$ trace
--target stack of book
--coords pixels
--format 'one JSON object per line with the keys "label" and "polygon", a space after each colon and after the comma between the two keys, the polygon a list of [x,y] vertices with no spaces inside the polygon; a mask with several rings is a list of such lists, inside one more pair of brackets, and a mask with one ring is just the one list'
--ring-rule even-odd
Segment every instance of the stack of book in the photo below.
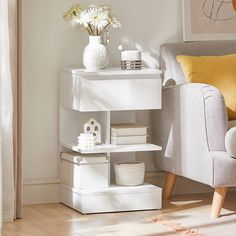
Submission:
{"label": "stack of book", "polygon": [[147,143],[147,127],[135,124],[129,123],[127,124],[115,124],[111,126],[111,144],[116,145],[124,145],[139,144],[143,144]]}

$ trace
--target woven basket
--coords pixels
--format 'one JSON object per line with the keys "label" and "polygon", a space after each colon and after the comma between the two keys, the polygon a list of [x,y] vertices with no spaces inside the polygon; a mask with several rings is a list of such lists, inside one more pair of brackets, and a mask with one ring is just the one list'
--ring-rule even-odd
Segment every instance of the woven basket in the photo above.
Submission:
{"label": "woven basket", "polygon": [[143,162],[135,162],[131,163],[116,163],[114,164],[115,178],[116,185],[129,186],[134,186],[141,185],[144,183],[145,167],[145,163]]}

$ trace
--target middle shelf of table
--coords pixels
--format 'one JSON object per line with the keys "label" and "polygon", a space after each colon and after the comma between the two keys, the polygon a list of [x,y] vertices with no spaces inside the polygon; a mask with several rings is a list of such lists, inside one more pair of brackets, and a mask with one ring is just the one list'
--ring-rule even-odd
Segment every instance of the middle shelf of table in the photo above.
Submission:
{"label": "middle shelf of table", "polygon": [[[163,149],[158,145],[151,143],[151,135],[148,135],[147,139],[147,143],[135,144],[129,144],[117,145],[111,144],[111,123],[136,123],[136,111],[125,111],[103,112],[82,112],[76,111],[68,108],[60,107],[60,145],[68,149],[85,154],[100,153],[109,153],[128,152],[132,152],[159,151]],[[102,144],[95,145],[94,147],[88,148],[78,147],[77,137],[84,132],[84,125],[91,117],[98,121],[101,125],[101,138]]]}

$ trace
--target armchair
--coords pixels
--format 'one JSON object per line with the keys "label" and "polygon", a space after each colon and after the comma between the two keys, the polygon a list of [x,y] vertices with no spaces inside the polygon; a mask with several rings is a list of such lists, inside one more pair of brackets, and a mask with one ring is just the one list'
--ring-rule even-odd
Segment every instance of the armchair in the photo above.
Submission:
{"label": "armchair", "polygon": [[229,126],[224,98],[218,89],[212,86],[204,84],[187,84],[183,73],[180,66],[176,60],[176,55],[192,55],[196,56],[205,55],[222,55],[236,53],[236,41],[213,41],[209,42],[194,42],[165,44],[161,46],[160,61],[160,66],[163,71],[163,81],[164,85],[163,94],[163,109],[159,112],[154,112],[153,117],[153,137],[156,143],[161,143],[163,147],[161,155],[156,158],[157,163],[163,171],[167,172],[163,198],[169,200],[177,176],[182,176],[211,186],[215,189],[212,204],[212,217],[219,217],[226,193],[228,187],[236,186],[236,159],[232,158],[227,152],[225,146],[225,137]]}

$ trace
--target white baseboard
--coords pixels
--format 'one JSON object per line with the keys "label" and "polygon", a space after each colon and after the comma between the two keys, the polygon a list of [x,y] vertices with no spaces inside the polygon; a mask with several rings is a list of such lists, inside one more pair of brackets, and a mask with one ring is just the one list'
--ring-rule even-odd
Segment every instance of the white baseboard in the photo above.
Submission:
{"label": "white baseboard", "polygon": [[[24,180],[23,185],[23,204],[25,205],[36,204],[55,203],[59,202],[59,178],[49,178],[45,179],[30,179]],[[182,177],[178,177],[175,185],[173,193],[174,195],[183,194],[204,193],[213,192],[213,188],[203,184],[198,183]],[[165,172],[152,172],[145,174],[145,182],[151,183],[160,187],[163,187],[165,178]],[[235,187],[230,190],[235,191]]]}
{"label": "white baseboard", "polygon": [[27,179],[23,181],[23,205],[40,204],[51,203],[55,203],[59,202],[59,178],[49,178],[45,179]]}

